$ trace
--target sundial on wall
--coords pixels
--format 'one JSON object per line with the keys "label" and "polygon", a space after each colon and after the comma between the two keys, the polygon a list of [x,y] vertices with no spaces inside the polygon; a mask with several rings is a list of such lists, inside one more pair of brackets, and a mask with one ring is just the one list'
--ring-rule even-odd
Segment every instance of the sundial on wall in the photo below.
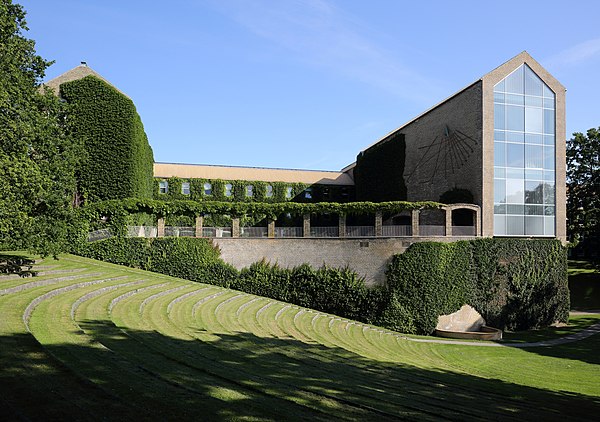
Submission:
{"label": "sundial on wall", "polygon": [[471,154],[475,151],[474,147],[478,141],[458,130],[451,130],[446,124],[443,134],[436,136],[430,144],[418,148],[420,155],[419,161],[407,177],[406,182],[409,182],[419,169],[421,174],[427,176],[421,178],[421,183],[431,183],[436,176],[442,175],[446,177],[453,174],[465,165]]}

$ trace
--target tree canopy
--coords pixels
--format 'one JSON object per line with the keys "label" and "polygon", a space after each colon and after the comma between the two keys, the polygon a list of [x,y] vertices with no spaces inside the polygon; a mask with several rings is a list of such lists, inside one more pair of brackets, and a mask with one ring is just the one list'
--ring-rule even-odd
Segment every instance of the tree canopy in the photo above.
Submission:
{"label": "tree canopy", "polygon": [[27,29],[23,7],[8,0],[0,0],[0,249],[29,249],[42,254],[55,254],[65,249],[73,216],[71,203],[76,184],[75,173],[76,157],[81,154],[81,150],[65,133],[63,108],[57,97],[40,85],[45,71],[52,63],[36,54],[34,41],[22,36]]}
{"label": "tree canopy", "polygon": [[588,130],[586,134],[580,133],[574,133],[573,137],[567,144],[567,186],[568,194],[567,207],[568,229],[571,240],[577,242],[581,242],[584,249],[588,249],[597,245],[600,238],[600,129],[593,128]]}

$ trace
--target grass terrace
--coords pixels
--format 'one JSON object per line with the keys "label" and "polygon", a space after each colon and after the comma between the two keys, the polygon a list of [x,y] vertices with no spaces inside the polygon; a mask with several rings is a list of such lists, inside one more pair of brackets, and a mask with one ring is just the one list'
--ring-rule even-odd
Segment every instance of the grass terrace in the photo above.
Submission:
{"label": "grass terrace", "polygon": [[[412,337],[262,297],[73,256],[65,256],[58,260],[37,260],[38,277],[0,276],[0,420],[225,420],[525,420],[589,420],[600,413],[600,335],[596,335],[577,342],[550,347],[513,348],[490,343],[468,345],[419,342],[433,338]],[[514,334],[511,341],[527,341],[570,334],[599,321],[597,316],[574,317],[573,325],[560,331]]]}

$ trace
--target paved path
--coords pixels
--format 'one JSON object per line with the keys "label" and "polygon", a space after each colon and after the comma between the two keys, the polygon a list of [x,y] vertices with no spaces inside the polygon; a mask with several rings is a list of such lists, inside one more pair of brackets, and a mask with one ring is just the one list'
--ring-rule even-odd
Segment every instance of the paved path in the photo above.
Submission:
{"label": "paved path", "polygon": [[463,341],[443,340],[427,339],[411,338],[403,336],[397,336],[403,339],[414,342],[444,344],[484,347],[507,347],[520,348],[543,347],[555,346],[574,342],[582,340],[596,334],[600,334],[600,322],[591,326],[576,333],[553,339],[537,342],[515,343],[480,342],[476,341]]}

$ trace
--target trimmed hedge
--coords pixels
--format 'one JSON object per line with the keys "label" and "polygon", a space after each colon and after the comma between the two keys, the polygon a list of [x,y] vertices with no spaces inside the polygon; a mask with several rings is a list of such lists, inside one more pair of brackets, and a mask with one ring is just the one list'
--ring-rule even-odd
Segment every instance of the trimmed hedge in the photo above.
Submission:
{"label": "trimmed hedge", "polygon": [[485,238],[451,243],[423,242],[414,244],[403,254],[395,255],[387,272],[389,293],[393,300],[396,314],[404,316],[405,320],[397,322],[396,328],[409,333],[429,334],[434,331],[438,316],[455,312],[465,303],[469,304],[482,314],[488,325],[509,330],[522,330],[547,326],[557,321],[564,322],[568,321],[569,301],[566,249],[558,240],[498,239]]}
{"label": "trimmed hedge", "polygon": [[214,247],[211,241],[206,239],[168,237],[164,238],[135,238],[114,237],[84,245],[73,252],[79,255],[103,261],[164,274],[189,280],[221,285],[229,285],[237,276],[237,270],[221,260],[218,248]]}
{"label": "trimmed hedge", "polygon": [[81,79],[64,83],[60,87],[60,95],[68,104],[68,127],[74,138],[82,140],[87,156],[83,157],[79,170],[80,190],[86,201],[93,201],[131,197],[144,198],[153,198],[153,154],[139,116],[132,101],[126,96],[104,81],[93,76],[87,76]]}

